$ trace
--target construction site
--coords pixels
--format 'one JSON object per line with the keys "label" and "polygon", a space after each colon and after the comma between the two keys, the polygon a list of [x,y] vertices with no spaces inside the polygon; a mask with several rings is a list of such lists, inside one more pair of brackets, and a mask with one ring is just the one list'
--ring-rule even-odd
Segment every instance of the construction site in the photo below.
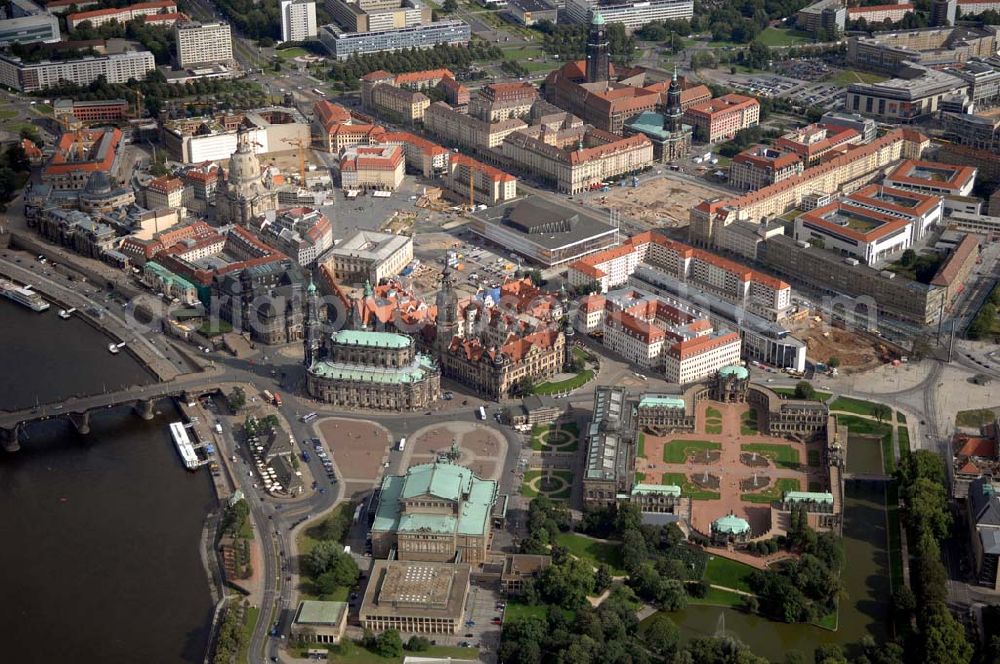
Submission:
{"label": "construction site", "polygon": [[637,187],[626,186],[612,187],[606,192],[597,191],[587,195],[586,201],[593,206],[616,210],[623,217],[651,228],[658,227],[685,227],[688,223],[689,211],[704,200],[732,193],[726,190],[711,188],[707,183],[703,186],[670,173],[665,174],[642,183]]}
{"label": "construction site", "polygon": [[900,361],[902,356],[898,349],[870,334],[857,330],[845,329],[822,319],[818,316],[813,316],[786,322],[792,335],[801,340],[807,345],[807,357],[811,362],[825,364],[834,357],[839,360],[839,372],[844,373],[855,373],[864,371],[881,365]]}

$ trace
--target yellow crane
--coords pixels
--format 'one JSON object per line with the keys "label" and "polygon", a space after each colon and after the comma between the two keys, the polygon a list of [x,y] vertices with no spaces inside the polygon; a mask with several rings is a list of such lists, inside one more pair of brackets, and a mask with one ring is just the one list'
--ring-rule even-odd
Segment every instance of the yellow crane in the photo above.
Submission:
{"label": "yellow crane", "polygon": [[306,181],[305,149],[309,147],[309,143],[298,138],[286,138],[282,141],[298,148],[300,182],[300,186],[305,187]]}

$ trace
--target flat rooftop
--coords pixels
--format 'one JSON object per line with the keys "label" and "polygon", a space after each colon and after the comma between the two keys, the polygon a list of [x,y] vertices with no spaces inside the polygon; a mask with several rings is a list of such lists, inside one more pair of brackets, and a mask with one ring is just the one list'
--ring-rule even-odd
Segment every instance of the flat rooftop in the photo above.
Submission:
{"label": "flat rooftop", "polygon": [[594,215],[590,215],[537,196],[530,196],[523,199],[513,201],[478,212],[473,216],[490,225],[501,227],[544,249],[554,250],[585,242],[590,239],[615,232],[616,228]]}
{"label": "flat rooftop", "polygon": [[375,560],[360,611],[360,619],[373,615],[415,615],[430,618],[446,618],[461,620],[469,587],[471,570],[470,565],[465,563],[441,563],[416,561]]}

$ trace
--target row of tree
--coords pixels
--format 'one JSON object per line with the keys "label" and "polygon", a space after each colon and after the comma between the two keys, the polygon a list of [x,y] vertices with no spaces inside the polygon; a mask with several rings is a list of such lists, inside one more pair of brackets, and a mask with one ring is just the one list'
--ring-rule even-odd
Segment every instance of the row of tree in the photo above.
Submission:
{"label": "row of tree", "polygon": [[245,599],[242,605],[231,602],[225,607],[223,615],[215,641],[212,664],[230,664],[234,661],[241,648],[246,637],[243,624],[249,603]]}
{"label": "row of tree", "polygon": [[1000,286],[996,286],[969,326],[966,333],[970,339],[980,339],[987,338],[994,330],[998,321],[998,306],[1000,306]]}
{"label": "row of tree", "polygon": [[911,580],[915,598],[903,596],[896,605],[903,610],[920,608],[916,613],[916,632],[906,643],[909,656],[928,664],[964,664],[972,660],[973,650],[962,624],[956,620],[948,608],[947,573],[941,559],[940,542],[948,535],[952,522],[945,482],[945,471],[941,457],[932,451],[920,450],[904,456],[897,470],[900,498],[911,558]]}
{"label": "row of tree", "polygon": [[123,24],[115,20],[94,27],[90,21],[84,21],[76,26],[68,35],[68,39],[72,41],[101,40],[116,38],[125,38],[139,42],[153,54],[157,65],[163,65],[170,64],[172,56],[176,51],[175,46],[176,40],[174,31],[171,27],[159,25],[147,25],[141,17]]}
{"label": "row of tree", "polygon": [[278,0],[216,0],[214,4],[218,7],[230,22],[237,27],[244,36],[254,39],[269,38],[273,40],[281,39],[281,18]]}
{"label": "row of tree", "polygon": [[8,203],[13,199],[17,192],[25,186],[30,174],[30,164],[26,154],[20,143],[11,143],[0,156],[0,212],[4,212]]}
{"label": "row of tree", "polygon": [[[576,60],[585,57],[588,29],[587,25],[578,25],[554,24],[547,22],[539,28],[544,35],[542,46],[545,51],[564,60]],[[622,23],[611,23],[606,25],[606,31],[611,59],[615,64],[630,65],[634,59],[636,50],[636,41],[634,37],[627,34]]]}
{"label": "row of tree", "polygon": [[362,55],[353,55],[346,60],[333,62],[328,73],[328,79],[344,84],[348,88],[356,88],[360,77],[372,71],[383,70],[395,73],[402,73],[440,68],[450,68],[456,73],[471,66],[476,62],[499,62],[504,60],[503,52],[497,45],[475,40],[468,45],[456,46],[441,44],[429,49],[409,49],[393,52],[384,52]]}

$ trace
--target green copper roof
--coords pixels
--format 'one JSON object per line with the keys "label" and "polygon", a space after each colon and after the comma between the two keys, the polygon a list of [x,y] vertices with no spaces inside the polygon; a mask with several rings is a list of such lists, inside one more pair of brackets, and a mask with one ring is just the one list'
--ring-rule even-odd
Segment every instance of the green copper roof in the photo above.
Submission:
{"label": "green copper roof", "polygon": [[744,367],[736,365],[732,365],[724,367],[719,371],[720,375],[725,376],[735,375],[738,379],[746,379],[749,375],[748,370]]}
{"label": "green copper roof", "polygon": [[307,288],[307,293],[311,295],[317,292],[317,288],[311,276],[310,277],[309,284]]}
{"label": "green copper roof", "polygon": [[346,602],[304,600],[300,603],[295,622],[299,624],[331,624],[335,625],[339,623],[348,606]]}
{"label": "green copper roof", "polygon": [[645,494],[654,494],[671,495],[677,497],[681,497],[681,488],[676,485],[665,485],[640,483],[634,486],[632,490],[632,495]]}
{"label": "green copper roof", "polygon": [[605,25],[605,19],[599,11],[595,11],[592,20],[592,25]]}
{"label": "green copper roof", "polygon": [[351,330],[340,330],[332,334],[332,339],[334,343],[384,348],[407,348],[412,341],[407,335],[387,332],[378,332]]}
{"label": "green copper roof", "polygon": [[788,491],[784,495],[784,500],[792,502],[812,502],[833,504],[834,500],[832,493],[826,492],[814,492]]}
{"label": "green copper roof", "polygon": [[[389,476],[384,479],[374,522],[372,526],[373,531],[397,531],[410,532],[424,530],[432,532],[453,532],[466,535],[482,535],[486,533],[492,508],[495,502],[497,485],[496,481],[479,479],[469,468],[446,462],[437,462],[409,467],[405,476]],[[447,515],[420,512],[418,507],[410,512],[403,513],[400,508],[400,502],[426,495],[458,503],[458,513]]]}
{"label": "green copper roof", "polygon": [[713,529],[719,532],[729,534],[740,534],[750,531],[750,524],[744,519],[731,514],[722,517],[713,522]]}
{"label": "green copper roof", "polygon": [[322,378],[350,381],[390,384],[416,383],[428,377],[436,368],[432,359],[428,356],[418,354],[409,365],[402,367],[381,367],[363,364],[323,361],[314,362],[309,368],[309,372]]}
{"label": "green copper roof", "polygon": [[686,408],[685,400],[680,397],[661,395],[646,395],[641,398],[638,404],[640,408],[647,408],[662,407],[682,409]]}

